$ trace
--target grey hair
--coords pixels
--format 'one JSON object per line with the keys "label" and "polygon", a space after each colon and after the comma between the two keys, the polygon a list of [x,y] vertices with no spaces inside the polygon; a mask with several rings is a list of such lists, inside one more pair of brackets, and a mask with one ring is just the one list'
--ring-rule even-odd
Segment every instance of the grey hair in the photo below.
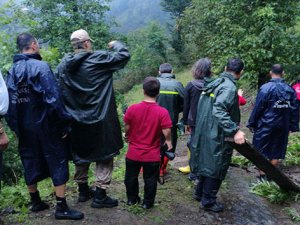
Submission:
{"label": "grey hair", "polygon": [[192,74],[195,79],[203,79],[205,77],[210,77],[211,75],[211,60],[208,58],[201,58],[195,63],[192,69]]}

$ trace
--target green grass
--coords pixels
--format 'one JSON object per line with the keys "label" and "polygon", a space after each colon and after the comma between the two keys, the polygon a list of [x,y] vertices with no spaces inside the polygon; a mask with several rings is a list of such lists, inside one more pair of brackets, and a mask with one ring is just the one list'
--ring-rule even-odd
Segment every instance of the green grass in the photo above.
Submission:
{"label": "green grass", "polygon": [[288,208],[284,208],[284,210],[290,217],[293,222],[300,222],[300,216],[296,209],[295,208],[287,207]]}
{"label": "green grass", "polygon": [[279,188],[279,186],[273,182],[259,182],[252,185],[250,192],[258,195],[265,198],[272,203],[278,204],[282,204],[288,202],[293,202],[291,201],[299,202],[299,200],[300,194],[298,193],[285,191]]}
{"label": "green grass", "polygon": [[236,164],[243,167],[247,167],[253,164],[248,160],[248,159],[243,156],[239,155],[234,155],[233,157],[232,155],[231,162],[231,163]]}
{"label": "green grass", "polygon": [[300,165],[300,146],[299,142],[300,140],[300,136],[299,131],[298,133],[294,133],[289,136],[289,141],[287,149],[286,158],[284,161],[284,165],[289,166],[296,165]]}

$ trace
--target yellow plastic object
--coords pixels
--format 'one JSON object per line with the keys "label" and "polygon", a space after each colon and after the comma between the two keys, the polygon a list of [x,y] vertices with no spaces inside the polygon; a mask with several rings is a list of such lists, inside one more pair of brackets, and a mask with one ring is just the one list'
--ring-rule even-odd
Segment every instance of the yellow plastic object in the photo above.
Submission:
{"label": "yellow plastic object", "polygon": [[190,173],[190,166],[188,165],[189,166],[182,167],[181,166],[178,170],[183,173],[186,174]]}

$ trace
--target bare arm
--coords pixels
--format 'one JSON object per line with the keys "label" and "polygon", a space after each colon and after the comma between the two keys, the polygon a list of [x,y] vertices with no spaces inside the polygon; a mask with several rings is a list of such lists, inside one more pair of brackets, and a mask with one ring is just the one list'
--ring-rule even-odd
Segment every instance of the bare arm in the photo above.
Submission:
{"label": "bare arm", "polygon": [[1,151],[5,150],[8,146],[9,142],[8,138],[4,130],[2,123],[0,123],[0,149]]}
{"label": "bare arm", "polygon": [[163,129],[162,131],[165,138],[166,139],[165,144],[167,144],[168,148],[168,150],[171,150],[173,147],[171,141],[171,129],[169,128],[165,128],[167,129]]}

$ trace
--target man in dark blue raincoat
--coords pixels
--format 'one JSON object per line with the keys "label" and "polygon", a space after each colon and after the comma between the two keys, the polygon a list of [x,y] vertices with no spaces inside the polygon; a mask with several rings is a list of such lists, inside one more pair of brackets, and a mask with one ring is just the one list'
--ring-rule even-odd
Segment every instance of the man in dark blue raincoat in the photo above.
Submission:
{"label": "man in dark blue raincoat", "polygon": [[55,190],[57,203],[55,214],[55,219],[82,219],[84,215],[80,212],[70,209],[66,203],[65,194],[65,185],[69,178],[67,149],[65,143],[70,116],[65,110],[61,102],[58,87],[54,75],[49,67],[46,63],[41,61],[38,42],[33,36],[27,33],[22,33],[17,38],[17,44],[20,54],[16,54],[13,59],[14,63],[7,76],[7,85],[9,96],[9,108],[7,116],[7,122],[10,127],[16,134],[19,140],[19,151],[22,163],[24,167],[25,180],[31,197],[32,204],[31,211],[36,212],[41,211],[49,208],[49,205],[41,200],[37,186],[38,182],[48,177],[51,177]]}
{"label": "man in dark blue raincoat", "polygon": [[78,202],[86,202],[91,196],[88,184],[88,172],[91,162],[96,162],[96,179],[95,184],[96,188],[96,192],[91,206],[95,208],[110,207],[118,206],[118,201],[106,195],[106,190],[109,186],[111,181],[113,168],[113,158],[118,154],[123,145],[120,123],[119,123],[113,87],[113,73],[118,70],[122,69],[127,63],[130,57],[128,50],[122,43],[115,41],[109,43],[109,50],[105,51],[92,51],[92,44],[93,41],[85,30],[81,29],[73,32],[70,39],[73,46],[74,52],[66,55],[62,60],[57,70],[64,103],[67,110],[73,118],[72,129],[70,136],[73,159],[76,166],[76,170],[74,180],[78,183],[79,195]]}
{"label": "man in dark blue raincoat", "polygon": [[[254,132],[253,140],[253,144],[266,158],[270,160],[273,165],[278,165],[280,159],[284,159],[286,152],[289,132],[294,132],[299,131],[299,124],[298,126],[299,118],[299,110],[295,91],[287,84],[286,84],[282,78],[283,72],[283,68],[279,63],[272,66],[270,73],[272,79],[261,87],[256,98],[256,103],[248,122],[247,127]],[[261,180],[267,178],[261,170],[259,178]]]}

